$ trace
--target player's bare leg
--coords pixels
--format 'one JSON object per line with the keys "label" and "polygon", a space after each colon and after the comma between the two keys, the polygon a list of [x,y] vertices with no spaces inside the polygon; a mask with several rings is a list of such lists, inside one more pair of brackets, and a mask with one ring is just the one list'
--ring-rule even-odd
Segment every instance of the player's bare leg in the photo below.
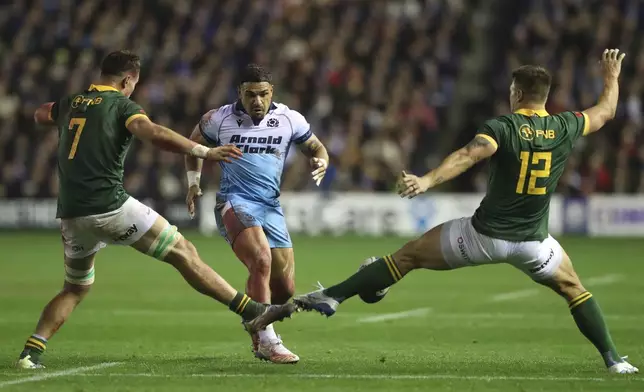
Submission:
{"label": "player's bare leg", "polygon": [[271,301],[272,304],[285,304],[294,295],[295,289],[295,272],[294,253],[292,248],[271,248],[272,262],[270,279]]}
{"label": "player's bare leg", "polygon": [[614,344],[600,307],[590,292],[585,289],[575,271],[569,257],[564,250],[562,263],[552,277],[546,281],[539,282],[553,290],[567,301],[572,315],[581,333],[596,347],[609,370],[614,373],[637,373],[638,369],[627,362],[620,356]]}
{"label": "player's bare leg", "polygon": [[293,308],[274,306],[268,306],[254,301],[246,295],[237,291],[224,279],[202,260],[193,244],[187,240],[160,215],[151,228],[136,242],[132,246],[139,251],[163,261],[171,265],[179,271],[184,278],[195,290],[216,300],[228,306],[230,310],[240,315],[248,321],[262,315],[264,320],[279,321],[290,314],[284,311]]}
{"label": "player's bare leg", "polygon": [[272,260],[271,250],[265,235],[261,227],[256,226],[246,228],[235,237],[232,247],[235,254],[238,258],[246,267],[249,273],[246,289],[247,294],[253,299],[261,303],[270,303],[271,297],[270,281]]}
{"label": "player's bare leg", "polygon": [[[233,237],[232,248],[238,258],[247,267],[249,274],[246,291],[250,298],[261,303],[269,303],[271,299],[271,289],[270,285],[272,266],[272,253],[267,239],[261,227],[253,226],[235,230],[244,226],[237,219],[233,211],[228,211],[224,217],[229,234]],[[250,331],[254,354],[258,358],[276,363],[293,363],[299,361],[298,357],[286,349],[275,332],[273,326],[271,324],[256,332]]]}
{"label": "player's bare leg", "polygon": [[[292,248],[273,248],[271,251],[271,266],[270,281],[271,303],[276,304],[286,304],[294,293],[294,257]],[[259,332],[259,344],[255,354],[259,358],[269,360],[276,363],[295,363],[299,361],[299,357],[286,348],[283,344],[281,338],[273,329],[273,325],[269,325],[264,330]]]}
{"label": "player's bare leg", "polygon": [[20,356],[17,366],[26,369],[43,368],[40,357],[46,349],[47,343],[70,316],[73,311],[88,293],[94,281],[94,262],[95,254],[79,259],[65,258],[66,279],[62,289],[45,307],[40,317],[34,333],[28,339]]}
{"label": "player's bare leg", "polygon": [[451,269],[444,259],[441,248],[441,233],[443,225],[439,225],[418,238],[410,241],[395,253],[378,259],[360,270],[346,280],[336,285],[301,296],[295,297],[294,302],[305,310],[314,310],[331,317],[335,312],[340,303],[362,292],[375,292],[391,286],[400,280],[411,271],[420,268],[435,270],[447,270]]}
{"label": "player's bare leg", "polygon": [[[257,226],[247,228],[240,222],[231,210],[224,215],[227,229],[232,244],[232,248],[237,257],[248,269],[249,275],[246,286],[246,292],[252,299],[261,303],[268,303],[270,300],[270,288],[269,284],[270,278],[271,260],[270,247],[261,227]],[[258,350],[260,341],[259,332],[251,333],[252,351],[256,354]]]}

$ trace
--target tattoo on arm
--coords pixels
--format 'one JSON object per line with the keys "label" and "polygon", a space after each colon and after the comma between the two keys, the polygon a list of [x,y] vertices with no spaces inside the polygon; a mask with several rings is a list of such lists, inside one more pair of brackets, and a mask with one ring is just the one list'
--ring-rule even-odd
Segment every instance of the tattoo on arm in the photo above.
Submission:
{"label": "tattoo on arm", "polygon": [[[469,153],[478,148],[490,146],[490,142],[486,139],[482,137],[478,137],[475,137],[465,146],[465,150]],[[483,159],[479,156],[471,156],[475,163]]]}

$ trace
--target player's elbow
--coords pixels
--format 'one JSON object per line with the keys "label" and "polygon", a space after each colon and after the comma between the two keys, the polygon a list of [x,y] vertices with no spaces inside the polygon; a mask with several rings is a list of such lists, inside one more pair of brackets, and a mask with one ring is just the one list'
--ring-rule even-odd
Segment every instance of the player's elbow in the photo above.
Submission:
{"label": "player's elbow", "polygon": [[602,124],[602,125],[611,120],[615,118],[616,114],[616,106],[606,104],[598,106],[597,117],[597,121]]}
{"label": "player's elbow", "polygon": [[614,118],[616,114],[616,109],[608,106],[597,106],[592,108],[585,112],[588,118],[587,119],[588,123],[586,134],[595,132],[602,128],[605,124]]}
{"label": "player's elbow", "polygon": [[34,120],[36,124],[43,125],[49,124],[52,122],[50,112],[51,114],[51,109],[54,103],[48,103],[42,105],[36,109],[33,115]]}

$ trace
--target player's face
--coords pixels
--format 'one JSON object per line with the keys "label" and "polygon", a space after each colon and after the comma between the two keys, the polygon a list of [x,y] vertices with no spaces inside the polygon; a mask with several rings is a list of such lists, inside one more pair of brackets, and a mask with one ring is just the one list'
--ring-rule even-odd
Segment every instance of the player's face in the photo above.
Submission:
{"label": "player's face", "polygon": [[513,81],[510,87],[510,108],[513,113],[518,107],[522,97],[522,93],[521,90],[517,89],[515,85],[514,81]]}
{"label": "player's face", "polygon": [[273,88],[271,84],[267,82],[252,83],[248,82],[241,85],[239,91],[240,99],[244,108],[249,114],[251,117],[260,119],[264,117],[268,111],[272,100]]}
{"label": "player's face", "polygon": [[126,75],[122,82],[122,87],[121,91],[125,96],[130,97],[134,91],[139,80],[139,74],[138,72],[136,73],[130,73]]}

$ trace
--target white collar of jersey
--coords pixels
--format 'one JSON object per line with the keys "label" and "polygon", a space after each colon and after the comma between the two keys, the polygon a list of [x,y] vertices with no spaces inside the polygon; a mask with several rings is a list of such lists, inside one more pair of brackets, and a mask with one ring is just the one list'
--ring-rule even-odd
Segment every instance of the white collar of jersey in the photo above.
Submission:
{"label": "white collar of jersey", "polygon": [[549,113],[545,110],[524,109],[519,109],[514,112],[514,113],[523,115],[528,116],[533,116],[544,117],[549,116]]}
{"label": "white collar of jersey", "polygon": [[114,91],[118,92],[119,90],[111,86],[103,85],[99,85],[91,84],[89,88],[87,89],[90,91],[95,90],[100,92],[109,91]]}
{"label": "white collar of jersey", "polygon": [[[233,109],[236,115],[247,114],[248,114],[244,108],[240,100],[236,100],[234,104]],[[273,110],[277,109],[277,105],[275,103],[271,102],[269,108],[269,112],[273,111]]]}

